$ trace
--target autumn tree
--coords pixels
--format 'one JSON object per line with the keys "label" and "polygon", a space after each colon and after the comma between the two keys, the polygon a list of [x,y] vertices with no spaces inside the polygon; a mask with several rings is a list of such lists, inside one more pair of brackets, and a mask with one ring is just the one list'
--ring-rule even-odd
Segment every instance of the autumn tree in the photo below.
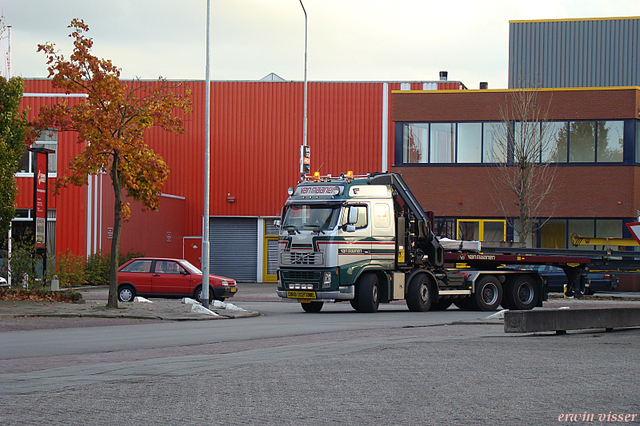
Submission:
{"label": "autumn tree", "polygon": [[558,146],[562,138],[557,132],[557,128],[549,124],[547,119],[550,102],[545,103],[541,98],[539,89],[525,89],[510,92],[506,95],[505,102],[500,108],[501,125],[494,125],[493,140],[487,150],[492,157],[492,165],[488,167],[489,175],[494,190],[491,195],[495,204],[516,232],[519,241],[529,245],[533,234],[544,225],[553,214],[554,206],[550,201],[550,196],[556,187],[555,180]]}
{"label": "autumn tree", "polygon": [[83,144],[83,150],[71,160],[65,173],[56,183],[57,190],[70,184],[80,186],[87,184],[89,174],[106,173],[110,176],[115,197],[113,231],[109,285],[108,307],[118,307],[117,286],[117,276],[119,245],[122,222],[130,216],[130,206],[123,200],[123,191],[135,201],[140,201],[145,209],[157,210],[162,186],[169,173],[167,165],[144,141],[144,132],[155,125],[169,132],[184,133],[183,120],[175,115],[176,110],[191,113],[190,92],[188,88],[171,85],[161,78],[158,82],[120,81],[120,71],[110,60],[100,59],[91,54],[93,40],[84,35],[90,30],[83,20],[73,19],[70,25],[74,48],[71,56],[67,60],[56,49],[55,44],[49,43],[38,46],[38,50],[46,55],[49,74],[54,87],[63,89],[68,93],[85,93],[87,98],[71,107],[65,100],[51,107],[42,107],[37,120],[32,125],[39,129],[54,129],[59,132],[77,132],[77,143]]}

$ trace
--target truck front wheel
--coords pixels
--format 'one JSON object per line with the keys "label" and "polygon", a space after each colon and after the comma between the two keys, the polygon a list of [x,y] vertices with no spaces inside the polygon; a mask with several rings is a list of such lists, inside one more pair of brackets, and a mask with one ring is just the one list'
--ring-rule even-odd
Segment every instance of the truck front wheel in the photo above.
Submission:
{"label": "truck front wheel", "polygon": [[323,302],[308,302],[306,303],[301,303],[301,306],[304,311],[310,313],[316,313],[320,312],[323,306]]}
{"label": "truck front wheel", "polygon": [[424,312],[430,309],[434,295],[434,290],[430,279],[424,274],[419,274],[412,278],[409,284],[406,301],[409,310],[413,312]]}
{"label": "truck front wheel", "polygon": [[378,283],[378,278],[376,274],[372,273],[364,273],[360,279],[356,294],[357,300],[357,310],[360,312],[377,312],[379,304]]}

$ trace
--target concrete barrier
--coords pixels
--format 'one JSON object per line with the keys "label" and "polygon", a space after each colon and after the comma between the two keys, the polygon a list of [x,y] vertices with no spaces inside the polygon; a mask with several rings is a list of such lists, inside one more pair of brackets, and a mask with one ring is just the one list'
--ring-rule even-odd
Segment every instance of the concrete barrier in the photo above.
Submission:
{"label": "concrete barrier", "polygon": [[504,318],[504,332],[509,333],[521,333],[543,331],[554,331],[558,334],[565,334],[567,330],[575,330],[601,328],[610,331],[616,328],[640,326],[640,308],[595,308],[593,309],[539,309],[524,311],[506,311]]}

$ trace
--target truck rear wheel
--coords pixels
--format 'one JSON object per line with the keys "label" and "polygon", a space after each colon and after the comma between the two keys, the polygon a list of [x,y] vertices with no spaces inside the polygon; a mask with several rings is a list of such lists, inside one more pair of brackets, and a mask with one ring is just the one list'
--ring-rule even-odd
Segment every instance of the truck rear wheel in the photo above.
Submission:
{"label": "truck rear wheel", "polygon": [[540,287],[536,281],[535,277],[531,275],[521,275],[508,285],[505,292],[505,303],[510,309],[521,310],[529,310],[535,307],[540,296]]}
{"label": "truck rear wheel", "polygon": [[356,293],[357,302],[356,304],[358,312],[377,312],[379,305],[378,278],[376,274],[372,273],[364,273],[361,277]]}
{"label": "truck rear wheel", "polygon": [[309,302],[305,303],[301,303],[301,306],[304,311],[310,313],[316,313],[320,312],[322,308],[324,303],[322,302]]}
{"label": "truck rear wheel", "polygon": [[503,291],[501,283],[495,276],[487,275],[481,279],[476,286],[475,294],[471,297],[472,305],[476,310],[485,311],[491,311],[496,310],[501,303],[503,298]]}
{"label": "truck rear wheel", "polygon": [[434,289],[430,279],[426,274],[422,273],[413,277],[410,282],[408,287],[406,303],[410,311],[415,312],[424,312],[430,309],[434,295]]}

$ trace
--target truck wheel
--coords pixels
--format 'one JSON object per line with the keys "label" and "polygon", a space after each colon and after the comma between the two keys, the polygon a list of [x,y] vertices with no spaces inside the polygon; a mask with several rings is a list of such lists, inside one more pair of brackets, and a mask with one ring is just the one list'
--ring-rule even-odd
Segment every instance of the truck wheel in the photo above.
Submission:
{"label": "truck wheel", "polygon": [[437,302],[435,302],[431,304],[430,310],[433,311],[443,311],[449,308],[453,302],[452,300],[448,299],[441,299]]}
{"label": "truck wheel", "polygon": [[453,304],[461,310],[466,310],[464,311],[472,310],[471,301],[470,297],[466,297],[464,298],[456,299]]}
{"label": "truck wheel", "polygon": [[412,278],[408,288],[406,302],[410,311],[415,312],[424,312],[429,310],[431,306],[434,294],[433,293],[433,287],[427,275],[421,273]]}
{"label": "truck wheel", "polygon": [[359,308],[358,299],[356,298],[349,300],[350,304],[354,310],[359,311]]}
{"label": "truck wheel", "polygon": [[529,310],[536,306],[539,296],[539,285],[537,285],[535,277],[528,275],[522,275],[515,280],[512,284],[507,287],[505,294],[505,298],[510,309],[521,310]]}
{"label": "truck wheel", "polygon": [[364,273],[360,279],[359,285],[356,293],[358,309],[359,312],[377,312],[379,304],[378,289],[378,278],[376,274],[372,273]]}
{"label": "truck wheel", "polygon": [[304,311],[310,313],[316,313],[320,312],[322,308],[324,303],[322,302],[310,302],[306,303],[301,303],[301,306]]}
{"label": "truck wheel", "polygon": [[503,292],[502,285],[496,277],[489,275],[481,279],[476,286],[475,294],[471,298],[472,305],[476,310],[485,311],[491,311],[496,310],[501,303],[503,298]]}

